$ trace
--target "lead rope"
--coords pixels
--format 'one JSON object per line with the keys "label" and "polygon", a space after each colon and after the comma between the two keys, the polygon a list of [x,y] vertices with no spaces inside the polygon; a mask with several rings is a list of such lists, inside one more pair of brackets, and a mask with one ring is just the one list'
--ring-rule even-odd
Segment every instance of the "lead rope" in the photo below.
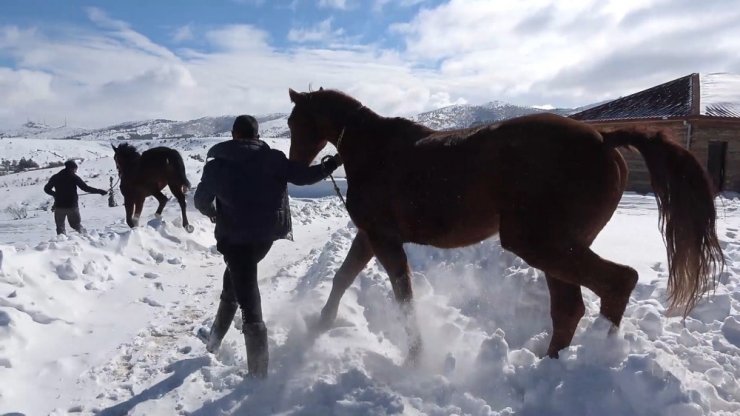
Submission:
{"label": "lead rope", "polygon": [[115,184],[113,182],[113,178],[109,176],[110,182],[109,180],[110,185],[108,195],[108,205],[109,207],[113,207],[117,206],[117,204],[115,200],[114,187],[117,186],[120,181],[120,173],[117,180]]}
{"label": "lead rope", "polygon": [[[329,172],[329,176],[333,184],[334,190],[337,195],[340,199],[346,210],[348,210],[346,202],[332,174]],[[345,128],[343,128],[337,140],[336,146],[338,152],[344,135]],[[326,155],[321,159],[322,169],[326,162],[331,159],[331,155]]]}

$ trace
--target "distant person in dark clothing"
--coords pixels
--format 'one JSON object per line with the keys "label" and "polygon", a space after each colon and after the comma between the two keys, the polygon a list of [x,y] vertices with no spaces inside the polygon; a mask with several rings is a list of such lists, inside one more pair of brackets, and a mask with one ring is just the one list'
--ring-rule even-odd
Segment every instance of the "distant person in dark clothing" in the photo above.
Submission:
{"label": "distant person in dark clothing", "polygon": [[45,186],[43,191],[55,198],[53,208],[57,234],[65,234],[65,219],[68,219],[70,226],[78,232],[82,231],[80,214],[78,204],[78,200],[77,187],[88,193],[96,193],[102,195],[106,195],[107,191],[88,186],[81,178],[76,175],[77,165],[73,160],[68,160],[64,165],[64,169],[53,175]]}
{"label": "distant person in dark clothing", "polygon": [[226,265],[218,310],[210,332],[200,335],[206,339],[208,352],[217,351],[236,313],[237,305],[241,307],[249,373],[253,377],[266,378],[268,365],[267,331],[262,315],[261,301],[257,277],[257,265],[267,254],[276,239],[292,239],[292,227],[287,190],[287,182],[299,185],[313,184],[326,177],[342,164],[338,154],[320,165],[307,167],[287,159],[281,151],[272,149],[263,141],[259,140],[258,124],[254,117],[243,115],[236,117],[232,131],[232,140],[217,144],[208,151],[206,164],[194,197],[195,207],[214,222],[218,250],[223,254]]}

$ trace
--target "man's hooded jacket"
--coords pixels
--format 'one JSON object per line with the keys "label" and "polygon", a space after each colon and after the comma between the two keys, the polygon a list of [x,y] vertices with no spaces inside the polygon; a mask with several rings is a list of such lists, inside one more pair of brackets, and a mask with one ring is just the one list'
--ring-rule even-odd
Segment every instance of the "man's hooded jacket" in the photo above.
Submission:
{"label": "man's hooded jacket", "polygon": [[78,196],[77,189],[78,187],[85,192],[92,193],[105,194],[104,190],[99,189],[89,186],[78,176],[72,171],[65,168],[52,176],[44,188],[44,192],[54,197],[54,204],[56,208],[78,208]]}
{"label": "man's hooded jacket", "polygon": [[195,206],[202,214],[216,219],[215,237],[219,243],[238,244],[273,241],[279,239],[292,239],[292,225],[287,190],[287,181],[300,186],[316,183],[337,168],[337,163],[331,160],[325,164],[308,167],[287,159],[281,151],[272,149],[262,140],[230,140],[215,145],[209,150],[201,181],[196,190],[194,198]]}

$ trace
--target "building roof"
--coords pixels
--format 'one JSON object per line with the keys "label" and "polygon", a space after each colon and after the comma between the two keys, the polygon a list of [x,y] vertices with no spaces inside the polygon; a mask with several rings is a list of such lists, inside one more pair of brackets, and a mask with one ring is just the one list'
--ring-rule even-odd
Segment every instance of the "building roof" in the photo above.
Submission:
{"label": "building roof", "polygon": [[740,74],[719,73],[703,74],[694,73],[659,85],[591,108],[569,116],[574,119],[596,121],[654,118],[678,118],[692,116],[727,117],[740,118]]}

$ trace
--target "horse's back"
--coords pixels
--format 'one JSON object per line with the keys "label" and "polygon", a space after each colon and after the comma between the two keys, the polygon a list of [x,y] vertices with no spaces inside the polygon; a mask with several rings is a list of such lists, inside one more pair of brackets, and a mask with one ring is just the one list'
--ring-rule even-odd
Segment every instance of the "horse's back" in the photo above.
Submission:
{"label": "horse's back", "polygon": [[624,165],[618,152],[604,145],[600,134],[589,125],[553,114],[536,114],[476,128],[435,133],[419,141],[413,149],[397,155],[395,177],[391,186],[396,216],[416,220],[426,226],[416,226],[414,221],[404,220],[402,228],[418,242],[426,241],[439,246],[463,245],[497,232],[499,217],[507,212],[528,213],[534,218],[562,215],[583,220],[585,229],[600,228],[610,218],[623,189]]}
{"label": "horse's back", "polygon": [[157,146],[159,147],[154,147],[147,150],[142,153],[142,158],[152,158],[165,157],[174,153],[177,153],[177,150],[169,147],[163,146]]}

